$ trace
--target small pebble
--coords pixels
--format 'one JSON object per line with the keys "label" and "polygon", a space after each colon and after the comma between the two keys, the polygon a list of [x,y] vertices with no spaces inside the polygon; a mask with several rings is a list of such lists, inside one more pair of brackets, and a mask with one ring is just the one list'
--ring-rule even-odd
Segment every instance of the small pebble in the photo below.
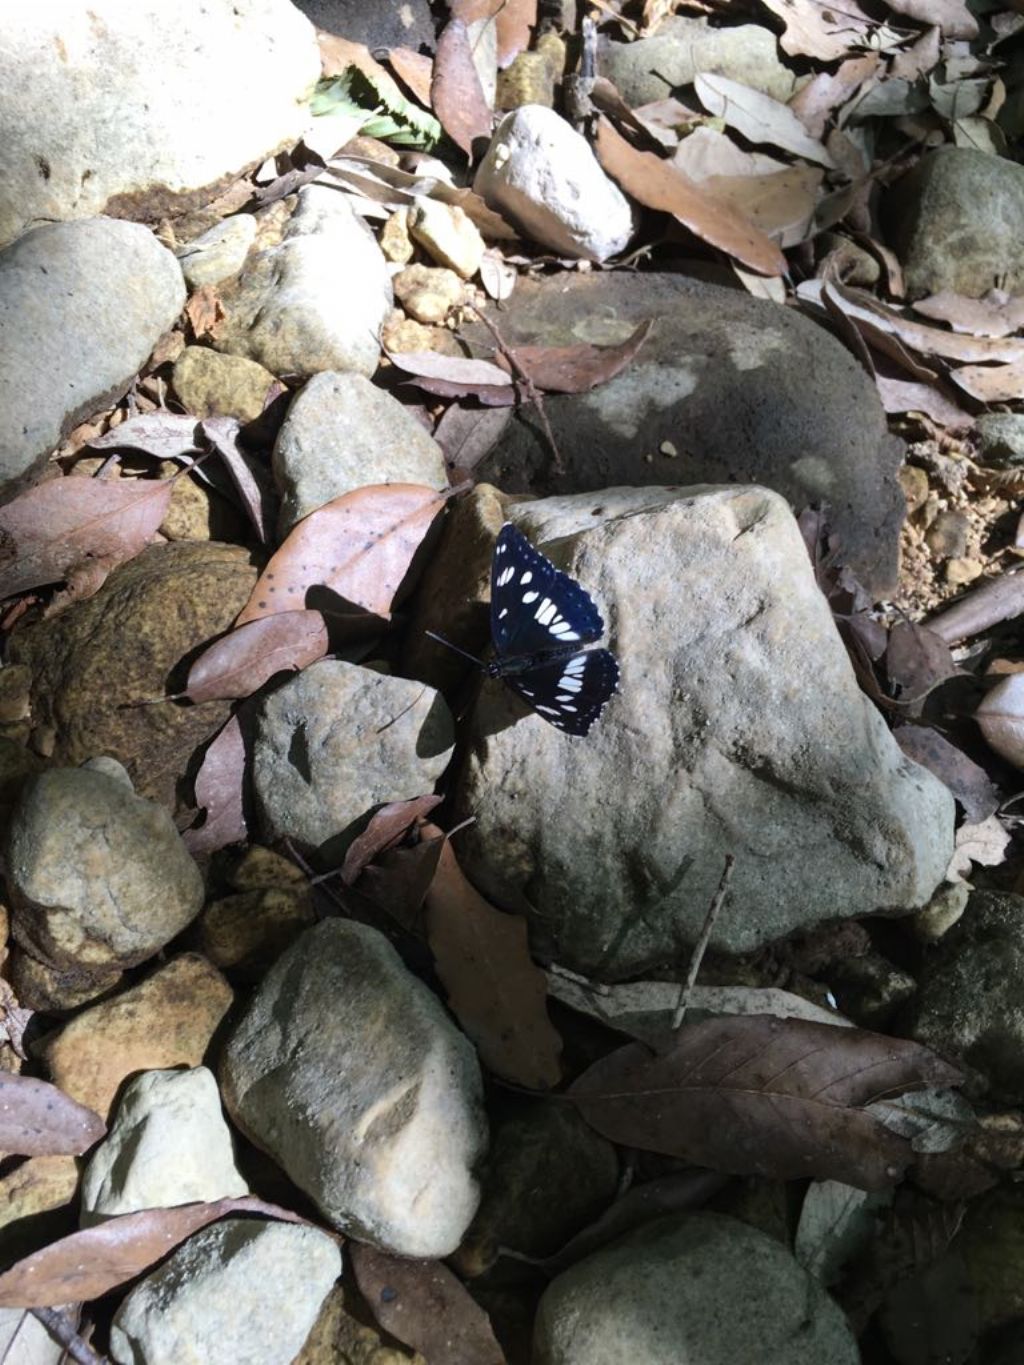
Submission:
{"label": "small pebble", "polygon": [[899,472],[898,478],[903,491],[906,502],[908,515],[912,515],[925,505],[929,492],[929,482],[926,472],[918,466],[910,465],[904,465]]}
{"label": "small pebble", "polygon": [[665,456],[669,458],[676,458],[678,455],[678,451],[675,445],[671,441],[665,440],[659,447],[660,452]]}
{"label": "small pebble", "polygon": [[984,569],[983,565],[975,559],[957,557],[949,560],[946,565],[945,570],[946,581],[952,585],[964,585],[974,581],[983,573]]}

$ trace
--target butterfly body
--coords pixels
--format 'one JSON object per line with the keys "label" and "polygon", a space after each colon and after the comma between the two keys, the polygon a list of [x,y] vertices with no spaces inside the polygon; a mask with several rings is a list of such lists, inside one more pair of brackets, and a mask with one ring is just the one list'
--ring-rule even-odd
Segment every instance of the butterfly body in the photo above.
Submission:
{"label": "butterfly body", "polygon": [[505,523],[496,541],[491,576],[491,625],[495,658],[482,666],[489,677],[501,679],[540,716],[569,735],[585,736],[618,685],[619,669],[615,658],[608,649],[584,650],[583,645],[597,641],[604,634],[604,622],[594,602],[583,587],[539,552],[513,524]]}

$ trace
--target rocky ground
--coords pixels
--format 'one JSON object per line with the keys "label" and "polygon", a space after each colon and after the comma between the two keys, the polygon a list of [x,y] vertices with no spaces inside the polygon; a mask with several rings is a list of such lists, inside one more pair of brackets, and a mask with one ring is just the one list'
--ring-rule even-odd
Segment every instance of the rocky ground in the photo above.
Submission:
{"label": "rocky ground", "polygon": [[1024,490],[1024,18],[1018,3],[736,4],[240,0],[178,6],[98,0],[87,9],[14,7],[0,52],[0,631],[0,839],[0,1358],[7,1362],[512,1364],[1009,1365],[1024,1358],[1019,1172],[1024,1164],[1024,904],[1016,801],[1024,766],[1019,502]]}

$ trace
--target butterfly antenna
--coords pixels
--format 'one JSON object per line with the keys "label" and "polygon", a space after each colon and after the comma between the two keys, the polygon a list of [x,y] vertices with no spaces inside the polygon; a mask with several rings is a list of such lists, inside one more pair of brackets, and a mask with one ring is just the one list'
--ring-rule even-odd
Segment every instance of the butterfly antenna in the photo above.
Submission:
{"label": "butterfly antenna", "polygon": [[457,653],[481,668],[485,667],[482,660],[464,650],[432,631],[426,629],[425,634],[431,638]]}

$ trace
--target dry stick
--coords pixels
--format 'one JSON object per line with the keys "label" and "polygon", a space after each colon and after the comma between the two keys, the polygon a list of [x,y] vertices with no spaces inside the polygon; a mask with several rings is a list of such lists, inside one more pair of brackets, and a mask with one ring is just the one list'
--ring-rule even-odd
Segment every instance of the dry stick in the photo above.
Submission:
{"label": "dry stick", "polygon": [[681,988],[679,998],[673,1015],[672,1030],[677,1030],[682,1025],[691,994],[707,947],[714,924],[723,904],[735,862],[733,853],[727,853],[724,868],[714,897],[709,908],[699,937],[694,947],[687,976]]}
{"label": "dry stick", "polygon": [[63,1347],[65,1352],[78,1365],[107,1365],[106,1358],[97,1354],[75,1330],[67,1316],[52,1308],[38,1307],[29,1310],[44,1326],[47,1330]]}
{"label": "dry stick", "polygon": [[925,623],[926,627],[950,645],[954,644],[1024,612],[1024,571],[1018,571],[987,583]]}
{"label": "dry stick", "polygon": [[493,323],[481,310],[469,305],[494,338],[500,354],[504,356],[515,375],[526,389],[527,395],[536,407],[553,457],[555,470],[559,475],[565,472],[562,459],[545,411],[541,395],[529,375],[517,359],[514,351],[504,340]]}

